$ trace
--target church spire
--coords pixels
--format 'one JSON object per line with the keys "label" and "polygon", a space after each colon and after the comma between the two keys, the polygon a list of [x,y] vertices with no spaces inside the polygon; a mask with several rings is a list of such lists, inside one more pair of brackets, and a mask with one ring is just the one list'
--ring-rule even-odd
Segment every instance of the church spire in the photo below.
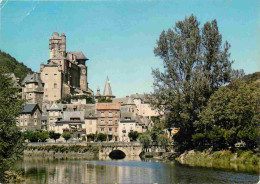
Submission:
{"label": "church spire", "polygon": [[107,97],[111,97],[114,98],[115,97],[112,93],[112,92],[109,79],[107,75],[104,91],[103,94],[103,96]]}

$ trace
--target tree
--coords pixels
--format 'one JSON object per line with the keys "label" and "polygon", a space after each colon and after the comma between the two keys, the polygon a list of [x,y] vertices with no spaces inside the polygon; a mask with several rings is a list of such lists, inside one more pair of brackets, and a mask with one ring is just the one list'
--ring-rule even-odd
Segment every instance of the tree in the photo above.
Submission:
{"label": "tree", "polygon": [[49,134],[49,136],[50,138],[55,140],[56,143],[56,140],[60,138],[61,134],[59,133],[55,133],[54,131],[50,131]]}
{"label": "tree", "polygon": [[143,146],[144,149],[145,147],[145,149],[149,147],[151,142],[151,135],[150,137],[149,133],[143,133],[139,135],[138,140]]}
{"label": "tree", "polygon": [[107,134],[101,133],[100,132],[97,136],[97,140],[103,142],[101,141],[106,141],[107,137]]}
{"label": "tree", "polygon": [[222,87],[212,95],[208,102],[208,105],[205,107],[200,115],[200,120],[196,122],[197,127],[196,132],[197,132],[193,137],[193,141],[197,143],[197,149],[203,149],[212,146],[214,150],[233,148],[235,147],[235,143],[241,141],[245,142],[248,149],[253,149],[257,147],[258,139],[259,135],[259,127],[258,125],[260,121],[259,105],[260,87],[259,82],[246,83],[243,79],[232,80],[232,82],[230,85]]}
{"label": "tree", "polygon": [[98,99],[98,103],[108,103],[112,102],[112,99],[111,98],[101,97],[99,98]]}
{"label": "tree", "polygon": [[23,138],[21,133],[16,125],[16,118],[19,114],[23,106],[24,102],[18,94],[19,90],[15,88],[11,79],[4,74],[5,70],[0,67],[0,183],[3,178],[3,175],[5,171],[10,169],[14,164],[17,159],[22,155],[23,151]]}
{"label": "tree", "polygon": [[130,131],[128,134],[129,139],[130,137],[130,141],[136,141],[139,135],[140,134],[136,131]]}
{"label": "tree", "polygon": [[169,147],[170,141],[170,140],[167,135],[163,134],[161,134],[160,136],[159,134],[158,140],[158,144],[165,149],[166,152],[167,150],[168,145]]}
{"label": "tree", "polygon": [[91,133],[87,135],[87,140],[90,141],[94,141],[96,136],[94,133]]}
{"label": "tree", "polygon": [[162,31],[162,32],[157,42],[157,46],[154,49],[155,56],[160,57],[163,61],[164,70],[162,72],[158,69],[153,70],[154,82],[154,92],[151,94],[150,99],[151,103],[156,107],[162,109],[162,104],[166,104],[163,107],[166,113],[168,111],[168,117],[166,121],[167,128],[175,127],[181,130],[174,136],[176,148],[180,151],[182,151],[193,148],[192,136],[195,130],[194,122],[199,119],[198,115],[206,104],[211,95],[220,87],[230,81],[231,75],[231,66],[232,62],[228,59],[230,55],[229,51],[230,45],[226,41],[222,46],[222,36],[218,30],[217,21],[206,22],[202,28],[199,27],[200,24],[195,16],[191,14],[191,16],[182,21],[178,21],[173,29],[168,29],[168,31]]}
{"label": "tree", "polygon": [[43,131],[41,132],[37,132],[37,136],[39,141],[41,142],[45,142],[49,137],[49,133],[47,131]]}
{"label": "tree", "polygon": [[62,136],[66,141],[67,142],[71,137],[71,135],[68,131],[67,133],[63,133]]}

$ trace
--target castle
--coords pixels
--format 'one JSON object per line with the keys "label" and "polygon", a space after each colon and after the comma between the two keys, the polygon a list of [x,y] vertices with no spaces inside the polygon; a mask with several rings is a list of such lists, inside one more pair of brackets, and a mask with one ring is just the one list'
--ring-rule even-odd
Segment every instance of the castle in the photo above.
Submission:
{"label": "castle", "polygon": [[[26,103],[17,120],[17,125],[22,131],[31,130],[38,130],[38,129],[57,132],[61,134],[68,132],[72,134],[72,139],[80,139],[86,136],[89,141],[91,134],[102,133],[107,134],[108,140],[119,141],[130,141],[128,133],[132,131],[137,131],[141,133],[152,127],[153,123],[150,117],[159,116],[158,110],[152,108],[144,95],[136,94],[117,99],[113,94],[109,80],[107,76],[103,93],[101,95],[99,87],[94,97],[93,91],[88,87],[87,76],[87,67],[85,64],[88,59],[81,51],[66,52],[66,37],[64,33],[60,34],[55,31],[49,39],[49,48],[50,56],[46,64],[41,63],[40,67],[40,71],[26,76],[22,83],[22,95]],[[92,101],[88,102],[86,97],[90,97]],[[62,101],[62,99],[67,99],[67,101]]]}
{"label": "castle", "polygon": [[86,94],[93,96],[93,92],[88,88],[87,75],[87,67],[85,64],[88,59],[81,51],[66,52],[66,37],[63,32],[60,36],[58,32],[54,32],[49,40],[49,48],[50,56],[47,64],[41,63],[40,68],[40,72],[32,74],[27,76],[22,83],[24,97],[27,101],[27,103],[35,103],[39,104],[40,108],[45,112],[48,107],[54,102],[58,100],[67,95]]}

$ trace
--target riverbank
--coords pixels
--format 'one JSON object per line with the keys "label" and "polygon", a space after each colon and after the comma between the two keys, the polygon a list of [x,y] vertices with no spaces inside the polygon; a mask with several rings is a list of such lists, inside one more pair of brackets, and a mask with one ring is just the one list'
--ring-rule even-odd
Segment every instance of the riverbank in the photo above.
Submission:
{"label": "riverbank", "polygon": [[230,151],[223,150],[223,151],[210,152],[209,150],[206,150],[202,152],[191,150],[193,151],[187,151],[182,154],[178,157],[176,159],[178,162],[182,164],[186,164],[190,166],[209,167],[225,169],[230,169],[238,171],[247,172],[251,172],[258,173],[259,171],[260,159],[258,154],[251,151],[238,151],[237,153],[233,153]]}
{"label": "riverbank", "polygon": [[69,159],[95,159],[99,157],[99,146],[94,146],[88,145],[90,146],[71,145],[67,146],[48,145],[46,146],[27,146],[25,150],[24,151],[24,156],[27,157],[33,156],[38,157],[44,157],[57,158],[62,159],[60,158]]}

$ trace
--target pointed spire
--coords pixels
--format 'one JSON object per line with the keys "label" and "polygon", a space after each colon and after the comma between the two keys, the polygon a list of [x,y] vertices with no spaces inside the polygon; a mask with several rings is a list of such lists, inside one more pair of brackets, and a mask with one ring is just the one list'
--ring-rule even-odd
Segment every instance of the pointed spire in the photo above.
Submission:
{"label": "pointed spire", "polygon": [[103,94],[103,96],[111,97],[115,97],[114,96],[112,93],[112,92],[109,79],[107,75],[104,91]]}

